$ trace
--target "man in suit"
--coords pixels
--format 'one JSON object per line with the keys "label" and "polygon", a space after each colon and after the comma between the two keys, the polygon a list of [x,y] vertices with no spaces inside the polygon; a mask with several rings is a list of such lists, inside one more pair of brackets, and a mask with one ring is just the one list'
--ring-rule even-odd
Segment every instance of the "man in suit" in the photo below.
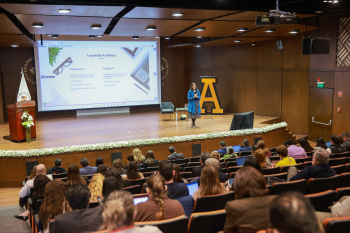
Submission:
{"label": "man in suit", "polygon": [[219,146],[220,144],[220,149],[216,151],[219,153],[220,154],[226,155],[227,153],[227,147],[225,141],[220,141]]}
{"label": "man in suit", "polygon": [[248,139],[244,139],[241,147],[240,152],[245,151],[251,151],[252,147],[250,146],[249,145],[249,140]]}
{"label": "man in suit", "polygon": [[201,165],[198,167],[193,168],[192,172],[191,177],[197,177],[201,176],[201,172],[205,165],[205,161],[209,158],[210,158],[210,153],[206,151],[207,152],[202,152],[200,156],[200,161]]}
{"label": "man in suit", "polygon": [[62,167],[60,166],[62,166],[62,162],[61,159],[56,159],[54,162],[54,164],[55,166],[51,168],[47,171],[47,174],[58,174],[67,173],[67,171]]}
{"label": "man in suit", "polygon": [[168,150],[172,154],[168,156],[167,159],[168,160],[170,161],[175,160],[184,159],[184,155],[181,153],[176,153],[176,149],[172,146],[170,146]]}
{"label": "man in suit", "polygon": [[86,158],[82,158],[84,159],[80,160],[80,163],[82,167],[83,168],[79,169],[81,177],[82,176],[94,175],[97,171],[97,167],[91,167],[89,166],[89,162]]}
{"label": "man in suit", "polygon": [[57,233],[61,232],[70,233],[74,233],[93,232],[98,230],[103,223],[102,212],[103,210],[102,205],[94,208],[87,208],[88,206],[91,195],[89,188],[85,184],[78,183],[69,188],[66,193],[67,202],[73,211],[63,214],[56,216],[55,220],[50,229],[50,233]]}
{"label": "man in suit", "polygon": [[312,166],[307,166],[299,172],[295,172],[296,168],[295,167],[291,167],[288,171],[288,176],[287,180],[291,175],[291,173],[292,173],[296,174],[289,179],[289,181],[304,179],[308,180],[310,178],[325,178],[330,177],[336,175],[336,174],[335,170],[328,165],[329,161],[329,154],[325,149],[319,148],[315,151],[315,152],[313,156]]}

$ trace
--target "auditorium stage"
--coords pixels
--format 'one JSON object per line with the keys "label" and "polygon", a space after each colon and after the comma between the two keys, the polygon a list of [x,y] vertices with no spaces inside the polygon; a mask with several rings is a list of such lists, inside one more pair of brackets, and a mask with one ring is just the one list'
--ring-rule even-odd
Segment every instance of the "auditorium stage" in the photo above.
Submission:
{"label": "auditorium stage", "polygon": [[[121,141],[136,139],[144,139],[188,135],[224,131],[228,131],[234,114],[216,115],[202,115],[202,118],[196,121],[197,128],[193,129],[190,121],[186,120],[171,121],[165,119],[170,119],[169,115],[164,115],[165,121],[161,121],[161,114],[158,112],[149,112],[145,113],[139,113],[75,117],[68,117],[41,119],[36,120],[37,139],[29,144],[25,142],[21,143],[17,143],[2,139],[0,146],[0,150],[20,150],[37,149],[57,147]],[[280,122],[280,117],[274,117],[255,115],[254,124],[254,128],[258,128]],[[1,137],[9,134],[9,128],[8,123],[0,124],[0,133]]]}

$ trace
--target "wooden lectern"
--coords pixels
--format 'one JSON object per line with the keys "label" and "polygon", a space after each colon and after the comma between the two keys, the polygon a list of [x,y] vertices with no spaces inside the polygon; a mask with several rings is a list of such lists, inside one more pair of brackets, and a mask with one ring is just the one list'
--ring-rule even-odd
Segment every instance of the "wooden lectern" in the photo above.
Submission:
{"label": "wooden lectern", "polygon": [[26,109],[33,118],[34,124],[35,125],[31,127],[31,135],[32,139],[36,140],[36,128],[35,115],[36,105],[35,101],[22,101],[20,102],[16,102],[15,104],[9,105],[7,106],[9,123],[10,134],[9,136],[5,136],[2,138],[6,139],[19,142],[21,141],[25,141],[26,140],[25,129],[22,124],[21,116]]}

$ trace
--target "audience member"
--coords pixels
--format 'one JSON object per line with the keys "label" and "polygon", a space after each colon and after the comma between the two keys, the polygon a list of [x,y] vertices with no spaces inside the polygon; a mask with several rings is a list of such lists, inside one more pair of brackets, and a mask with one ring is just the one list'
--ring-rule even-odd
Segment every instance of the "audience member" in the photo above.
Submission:
{"label": "audience member", "polygon": [[149,150],[146,155],[145,161],[143,163],[143,167],[147,169],[147,167],[154,167],[159,166],[159,161],[155,159],[154,158],[154,154],[152,150]]}
{"label": "audience member", "polygon": [[117,170],[121,176],[125,176],[126,174],[126,169],[124,169],[124,167],[123,163],[121,159],[115,159],[112,164],[113,167],[117,169]]}
{"label": "audience member", "polygon": [[82,233],[86,232],[97,231],[103,223],[102,212],[103,210],[102,205],[94,208],[88,208],[89,200],[91,196],[90,192],[87,186],[83,184],[75,184],[66,191],[66,198],[69,207],[72,211],[67,213],[56,216],[54,221],[50,229],[50,233],[62,233],[60,232],[69,233]]}
{"label": "audience member", "polygon": [[179,164],[173,164],[173,168],[175,172],[175,174],[173,178],[173,181],[176,183],[188,183],[187,180],[182,178],[181,171],[181,166],[180,168]]}
{"label": "audience member", "polygon": [[67,173],[67,171],[62,167],[60,166],[62,166],[62,162],[61,159],[56,159],[54,162],[54,167],[50,168],[47,172],[47,174],[58,174]]}
{"label": "audience member", "polygon": [[334,206],[329,207],[331,211],[332,212],[316,212],[316,215],[318,219],[322,222],[327,218],[336,217],[349,217],[350,215],[350,196],[343,196],[340,200],[333,205]]}
{"label": "audience member", "polygon": [[117,231],[121,233],[163,233],[156,227],[152,226],[148,226],[142,227],[134,226],[135,207],[133,203],[133,197],[131,193],[127,191],[122,190],[120,191],[115,191],[110,194],[106,200],[103,206],[103,211],[102,215],[104,222],[103,228],[108,229],[104,232],[112,233]]}
{"label": "audience member", "polygon": [[175,160],[184,159],[184,155],[181,153],[176,153],[176,149],[172,146],[170,146],[168,150],[172,154],[168,156],[167,159],[168,160],[170,161]]}
{"label": "audience member", "polygon": [[198,197],[210,195],[214,195],[226,193],[227,191],[224,185],[222,184],[221,184],[217,170],[214,166],[208,165],[203,168],[200,179],[200,184],[199,189],[196,190],[192,196],[195,201],[196,201]]}
{"label": "audience member", "polygon": [[341,153],[347,151],[346,146],[341,144],[341,137],[337,135],[331,135],[331,146],[329,147],[331,151],[332,155],[334,153]]}
{"label": "audience member", "polygon": [[67,184],[70,187],[75,184],[78,183],[86,184],[86,182],[84,178],[80,175],[80,171],[77,165],[73,164],[72,164],[68,167]]}
{"label": "audience member", "polygon": [[[51,181],[46,185],[44,197],[43,202],[40,208],[39,215],[42,222],[43,230],[49,231],[49,221],[59,215],[66,213],[68,209],[66,202],[65,194],[68,187],[66,183],[61,180],[57,179],[52,181]],[[61,232],[65,232],[63,231],[58,231]]]}
{"label": "audience member", "polygon": [[251,151],[251,152],[254,157],[254,154],[256,150],[260,149],[257,145],[253,145]]}
{"label": "audience member", "polygon": [[262,149],[265,153],[267,157],[273,156],[272,155],[269,148],[265,148],[265,142],[263,140],[259,140],[257,144],[258,148]]}
{"label": "audience member", "polygon": [[253,147],[249,146],[249,140],[248,139],[244,139],[241,146],[240,152],[245,151],[251,151],[251,148]]}
{"label": "audience member", "polygon": [[259,149],[254,152],[254,157],[259,163],[261,168],[268,168],[272,167],[272,165],[271,161],[267,156],[266,158],[266,153],[261,149]]}
{"label": "audience member", "polygon": [[210,158],[214,158],[218,160],[219,162],[220,158],[220,154],[216,151],[213,151],[210,156],[212,157]]}
{"label": "audience member", "polygon": [[132,153],[134,157],[134,159],[137,164],[142,164],[144,162],[145,158],[145,156],[143,156],[141,150],[139,148],[135,148],[132,152]]}
{"label": "audience member", "polygon": [[288,166],[295,165],[297,164],[294,158],[293,157],[289,157],[288,151],[286,146],[282,145],[280,145],[276,148],[276,152],[277,154],[281,159],[276,165],[276,167]]}
{"label": "audience member", "polygon": [[323,232],[318,222],[312,205],[308,199],[304,197],[301,193],[297,192],[286,192],[276,197],[273,201],[270,208],[269,215],[270,223],[270,227],[274,230],[271,232],[296,233],[318,233]]}
{"label": "audience member", "polygon": [[165,181],[164,177],[158,174],[152,174],[147,181],[147,191],[149,198],[146,202],[140,203],[136,206],[137,212],[135,219],[136,222],[154,221],[168,219],[177,217],[185,214],[182,206],[179,201],[170,199],[168,197],[166,194]]}
{"label": "audience member", "polygon": [[97,167],[97,172],[95,173],[100,173],[104,176],[106,176],[106,174],[108,167],[106,165],[102,164]]}
{"label": "audience member", "polygon": [[29,175],[28,180],[34,179],[36,175],[36,169],[37,165],[34,165],[36,166],[32,166],[34,167],[32,168],[30,176]]}
{"label": "audience member", "polygon": [[98,165],[103,165],[104,163],[103,159],[100,157],[99,156],[96,160],[96,167],[100,166]]}
{"label": "audience member", "polygon": [[227,148],[226,146],[227,152],[228,153],[224,153],[226,154],[222,157],[222,159],[231,158],[236,158],[238,157],[237,154],[234,153],[234,150],[232,146],[228,146]]}
{"label": "audience member", "polygon": [[106,173],[106,177],[111,176],[115,177],[118,181],[120,185],[121,188],[133,186],[133,184],[128,180],[123,180],[122,177],[116,168],[112,167],[110,168],[108,168]]}
{"label": "audience member", "polygon": [[100,199],[100,204],[103,204],[104,200],[106,200],[110,194],[114,191],[119,190],[122,188],[120,184],[121,184],[119,180],[114,176],[107,176],[104,181],[103,183],[103,187],[102,192],[104,199]]}
{"label": "audience member", "polygon": [[220,154],[223,155],[225,155],[227,152],[226,145],[225,141],[220,141],[219,143],[220,149],[216,151]]}
{"label": "audience member", "polygon": [[[27,185],[25,184],[20,191],[19,196],[20,196],[19,203],[20,209],[21,211],[25,211],[26,213],[26,207],[28,196],[29,195],[26,195],[22,197],[21,194],[22,189]],[[33,184],[32,182],[34,179],[36,175],[36,169],[37,165],[33,166],[33,167],[31,171],[31,174],[28,178],[26,182],[26,183],[30,180],[32,180],[30,183],[32,183],[31,185],[32,185],[31,187],[33,187]],[[29,213],[28,211],[25,215],[27,216],[27,213]],[[30,190],[30,189],[29,187],[29,192]]]}
{"label": "audience member", "polygon": [[105,165],[102,164],[98,166],[98,168],[96,174],[93,175],[89,184],[88,187],[90,191],[91,195],[90,201],[93,202],[97,201],[101,198],[103,198],[102,190],[103,186],[103,184],[106,174],[107,169]]}
{"label": "audience member", "polygon": [[90,167],[89,165],[89,161],[85,158],[84,158],[80,160],[80,163],[82,167],[83,168],[79,169],[81,175],[83,176],[87,176],[95,174],[97,170],[97,167]]}
{"label": "audience member", "polygon": [[210,165],[214,167],[217,171],[219,178],[220,182],[222,183],[227,181],[229,177],[228,176],[226,173],[221,172],[221,170],[220,165],[218,160],[213,158],[209,158],[205,161],[205,165],[207,166]]}
{"label": "audience member", "polygon": [[287,148],[288,152],[288,156],[294,158],[294,159],[303,158],[307,157],[307,155],[305,151],[302,147],[299,147],[295,146],[296,142],[292,139],[291,139],[289,140],[288,140],[284,143]]}
{"label": "audience member", "polygon": [[225,209],[227,212],[224,229],[224,233],[230,233],[234,232],[239,233],[254,233],[260,230],[267,229],[269,217],[267,213],[272,202],[275,196],[271,195],[267,195],[268,191],[266,187],[266,181],[262,174],[254,168],[249,166],[246,166],[239,169],[235,175],[234,184],[234,190],[236,194],[236,200],[227,202]]}
{"label": "audience member", "polygon": [[329,154],[331,154],[332,153],[330,148],[328,148],[328,145],[327,147],[325,140],[321,137],[317,137],[315,141],[316,141],[316,148],[315,146],[314,150],[318,148],[326,149]]}
{"label": "audience member", "polygon": [[[133,162],[135,162],[134,157],[133,153],[132,155],[131,153],[130,156],[129,154],[127,158],[128,162],[128,163]],[[141,168],[141,164],[136,163],[138,169],[140,169]],[[128,165],[127,166],[126,164],[125,169],[127,169]]]}
{"label": "audience member", "polygon": [[127,166],[126,176],[123,177],[124,180],[131,180],[144,178],[143,174],[142,173],[138,171],[138,168],[135,162],[129,162],[129,164]]}
{"label": "audience member", "polygon": [[350,133],[346,131],[347,132],[343,132],[341,135],[341,136],[343,140],[343,147],[345,147],[347,151],[350,151]]}
{"label": "audience member", "polygon": [[175,171],[173,168],[173,164],[168,161],[161,161],[159,167],[158,171],[160,175],[164,177],[166,185],[167,185],[167,196],[171,199],[177,199],[184,196],[188,196],[189,192],[186,184],[182,183],[175,183],[173,179],[175,175]]}
{"label": "audience member", "polygon": [[261,172],[261,168],[259,163],[258,160],[252,157],[247,157],[247,158],[244,163],[243,166],[243,167],[248,166],[250,166],[256,169],[260,172]]}
{"label": "audience member", "polygon": [[310,145],[307,139],[303,138],[300,138],[299,141],[300,145],[305,151],[306,152],[313,152],[314,150]]}
{"label": "audience member", "polygon": [[297,169],[293,167],[289,168],[288,175],[290,177],[292,173],[297,174],[293,176],[287,181],[291,181],[303,179],[309,180],[307,179],[311,178],[323,178],[330,177],[336,175],[336,174],[335,170],[328,165],[330,156],[328,152],[324,149],[317,148],[313,156],[312,166],[306,166],[299,172],[296,171]]}
{"label": "audience member", "polygon": [[202,152],[200,156],[200,161],[201,165],[198,167],[193,168],[192,171],[191,177],[199,177],[201,174],[203,167],[204,169],[206,159],[210,158],[210,156],[209,152],[205,151],[206,152]]}

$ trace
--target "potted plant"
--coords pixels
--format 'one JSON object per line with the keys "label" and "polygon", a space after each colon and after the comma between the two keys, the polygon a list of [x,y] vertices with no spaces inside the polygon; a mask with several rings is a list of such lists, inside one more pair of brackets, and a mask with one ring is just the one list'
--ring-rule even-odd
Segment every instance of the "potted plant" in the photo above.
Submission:
{"label": "potted plant", "polygon": [[29,143],[31,142],[31,127],[34,126],[33,117],[29,114],[27,110],[24,110],[24,111],[21,117],[22,123],[23,127],[24,125],[26,136],[26,142]]}

